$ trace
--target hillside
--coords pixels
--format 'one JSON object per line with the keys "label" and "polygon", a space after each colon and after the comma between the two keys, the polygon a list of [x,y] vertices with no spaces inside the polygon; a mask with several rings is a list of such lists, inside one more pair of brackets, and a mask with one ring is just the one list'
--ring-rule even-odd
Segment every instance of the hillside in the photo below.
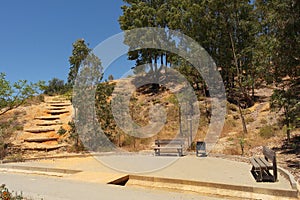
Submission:
{"label": "hillside", "polygon": [[49,154],[53,154],[54,152],[65,151],[69,145],[67,141],[68,137],[67,132],[69,129],[68,122],[71,121],[71,117],[73,112],[73,108],[69,100],[59,97],[55,97],[43,96],[43,100],[39,102],[27,103],[27,105],[20,107],[9,112],[4,116],[1,117],[2,125],[4,125],[5,131],[10,137],[7,138],[5,142],[8,146],[7,151],[8,156],[6,158],[14,160],[37,156],[43,156]]}
{"label": "hillside", "polygon": [[[234,159],[239,159],[242,152],[242,145],[244,149],[244,157],[250,157],[254,155],[261,154],[262,146],[268,146],[276,150],[278,158],[279,165],[287,169],[300,179],[300,137],[299,130],[294,130],[292,133],[293,138],[290,144],[286,143],[285,129],[279,125],[280,113],[272,112],[268,101],[273,88],[264,88],[256,91],[257,101],[252,107],[248,108],[243,111],[247,125],[248,134],[242,135],[242,126],[237,106],[233,104],[227,103],[227,114],[222,134],[210,155],[230,155]],[[10,127],[12,134],[6,143],[9,144],[8,153],[6,159],[25,158],[39,156],[52,155],[70,151],[71,143],[68,131],[70,128],[68,124],[71,120],[73,109],[69,101],[58,97],[46,97],[43,102],[21,107],[2,116],[1,121],[9,124],[6,128]],[[166,113],[166,120],[162,129],[156,134],[147,138],[139,138],[131,136],[126,133],[113,125],[103,130],[107,133],[114,133],[109,136],[111,141],[124,150],[129,151],[152,151],[151,147],[155,139],[160,138],[174,138],[180,129],[179,116],[179,105],[174,93],[166,88],[161,88],[154,93],[149,90],[149,86],[144,86],[133,92],[130,98],[130,115],[135,123],[141,126],[145,126],[149,124],[149,120],[156,120],[152,110],[153,105],[162,105]],[[208,126],[208,119],[206,113],[209,106],[209,99],[203,98],[199,100],[200,116],[199,127],[196,135],[194,141],[203,140],[205,136]],[[123,79],[120,84],[120,81],[114,81],[114,84],[123,85],[114,91],[114,95],[122,93],[128,85]],[[189,130],[186,116],[182,116],[181,130],[184,134],[188,134]],[[108,106],[113,97],[109,96],[107,99]],[[100,118],[105,116],[101,111]],[[60,129],[64,130],[62,134]]]}
{"label": "hillside", "polygon": [[[242,132],[242,125],[237,105],[227,103],[227,113],[222,133],[211,154],[214,155],[231,155],[240,156],[242,153],[242,145],[244,150],[243,156],[248,157],[261,154],[262,150],[262,146],[267,146],[277,151],[278,158],[278,163],[300,177],[300,134],[298,129],[292,131],[293,138],[290,144],[287,144],[286,137],[286,128],[281,126],[280,121],[282,113],[271,111],[269,100],[274,88],[266,86],[255,91],[256,101],[254,105],[248,108],[243,110],[248,132],[245,136]],[[132,137],[117,128],[113,130],[115,135],[111,136],[111,140],[117,145],[125,150],[132,151],[150,150],[155,139],[164,138],[174,138],[180,129],[179,116],[179,104],[175,94],[165,87],[161,87],[158,91],[153,92],[150,85],[146,85],[139,88],[131,94],[130,101],[130,116],[133,121],[141,126],[145,126],[149,125],[150,118],[153,113],[152,109],[158,104],[163,106],[167,119],[163,127],[158,133],[151,137],[144,139],[140,139]],[[200,118],[198,131],[196,136],[194,136],[194,141],[203,140],[207,131],[209,118],[207,116],[207,112],[210,108],[209,98],[202,98],[198,101],[200,110]],[[129,79],[114,81],[116,85],[112,97],[122,94],[126,95],[124,91],[131,88]],[[184,135],[189,135],[189,124],[187,120],[188,116],[181,115],[181,128]],[[101,127],[109,133],[113,131]],[[179,85],[176,90],[181,90]],[[103,112],[100,112],[100,119]],[[106,100],[111,101],[111,97]]]}

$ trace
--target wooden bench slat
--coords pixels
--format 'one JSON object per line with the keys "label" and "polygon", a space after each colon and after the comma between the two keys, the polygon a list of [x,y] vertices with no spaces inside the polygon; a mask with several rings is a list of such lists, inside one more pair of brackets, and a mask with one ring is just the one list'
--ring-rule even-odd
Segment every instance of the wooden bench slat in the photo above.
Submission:
{"label": "wooden bench slat", "polygon": [[179,144],[179,145],[183,144],[183,141],[181,140],[156,140],[155,143],[157,145],[164,145],[171,144],[171,145],[175,144]]}
{"label": "wooden bench slat", "polygon": [[260,166],[260,167],[264,169],[268,169],[268,168],[265,164],[261,159],[262,158],[258,157],[254,159],[256,160],[256,161]]}
{"label": "wooden bench slat", "polygon": [[[169,154],[170,153],[178,153],[180,157],[181,155],[182,157],[183,148],[184,144],[184,140],[182,139],[158,139],[160,140],[155,140],[155,145],[158,145],[154,147],[153,148],[155,152],[155,155],[160,155],[161,151],[161,150],[165,153],[167,150]],[[172,150],[174,151],[171,151]]]}
{"label": "wooden bench slat", "polygon": [[272,167],[273,165],[264,158],[262,157],[258,158],[260,159],[262,163],[265,163],[263,164],[267,167],[265,168],[272,169]]}
{"label": "wooden bench slat", "polygon": [[155,147],[152,149],[182,149],[182,147],[174,146],[175,147],[168,146],[170,147],[165,146],[167,147]]}
{"label": "wooden bench slat", "polygon": [[250,158],[250,161],[253,166],[257,169],[258,168],[260,168],[260,166],[256,161],[254,158]]}

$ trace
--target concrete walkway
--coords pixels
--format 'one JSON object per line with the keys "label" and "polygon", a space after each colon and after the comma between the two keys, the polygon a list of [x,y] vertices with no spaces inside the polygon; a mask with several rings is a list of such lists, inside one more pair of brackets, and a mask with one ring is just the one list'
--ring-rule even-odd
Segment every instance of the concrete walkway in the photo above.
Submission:
{"label": "concrete walkway", "polygon": [[[31,170],[31,173],[39,173],[39,170],[33,170],[37,167],[49,169],[67,169],[81,171],[76,173],[65,173],[61,170],[61,179],[105,184],[123,177],[127,177],[127,187],[136,187],[170,189],[181,191],[189,191],[207,195],[232,196],[241,198],[258,199],[287,199],[287,197],[294,197],[297,192],[291,185],[289,180],[279,173],[278,182],[274,183],[269,182],[257,183],[250,172],[251,165],[244,163],[219,158],[207,157],[186,156],[182,157],[173,157],[165,156],[157,157],[150,155],[142,155],[135,154],[131,155],[111,155],[90,157],[61,159],[43,160],[20,163],[11,163],[0,165],[0,171],[3,166],[10,168],[14,166],[23,166],[23,171]],[[50,173],[60,173],[59,170]]]}

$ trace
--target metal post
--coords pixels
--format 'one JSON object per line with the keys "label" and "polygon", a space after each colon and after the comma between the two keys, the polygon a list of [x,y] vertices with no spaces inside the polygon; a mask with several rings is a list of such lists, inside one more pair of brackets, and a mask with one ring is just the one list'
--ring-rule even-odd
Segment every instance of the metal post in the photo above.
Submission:
{"label": "metal post", "polygon": [[192,128],[192,117],[191,115],[190,126],[190,135],[191,145],[192,145],[193,140],[192,131],[193,133]]}
{"label": "metal post", "polygon": [[189,141],[187,142],[189,142],[189,146],[191,147],[192,141],[192,123],[191,114],[188,119],[188,120],[190,127],[189,125],[190,132],[189,130],[190,134],[190,137],[188,137]]}
{"label": "metal post", "polygon": [[180,129],[180,137],[183,138],[182,125],[181,112],[181,104],[179,104],[179,115]]}

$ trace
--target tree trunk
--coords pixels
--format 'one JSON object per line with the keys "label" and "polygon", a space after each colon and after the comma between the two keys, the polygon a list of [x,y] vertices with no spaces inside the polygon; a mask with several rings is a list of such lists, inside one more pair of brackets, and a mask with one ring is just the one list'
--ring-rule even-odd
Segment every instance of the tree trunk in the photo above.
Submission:
{"label": "tree trunk", "polygon": [[[242,88],[242,83],[240,73],[240,71],[237,58],[235,51],[235,47],[234,42],[232,36],[233,35],[229,32],[231,43],[232,49],[234,60],[235,65],[236,67],[238,84],[239,92],[240,94],[238,95],[244,94],[244,92]],[[242,112],[241,103],[240,105],[240,101],[239,97],[240,99],[239,95],[237,98],[239,111],[242,122],[243,128],[243,133],[246,134],[247,134],[247,129],[246,124],[243,113]]]}
{"label": "tree trunk", "polygon": [[287,141],[289,144],[291,140],[290,133],[290,122],[288,118],[287,120],[287,124],[286,122],[287,130],[286,132],[287,136]]}
{"label": "tree trunk", "polygon": [[244,134],[247,134],[247,129],[245,120],[242,110],[239,99],[238,100],[238,105],[240,116],[242,121],[243,131]]}

